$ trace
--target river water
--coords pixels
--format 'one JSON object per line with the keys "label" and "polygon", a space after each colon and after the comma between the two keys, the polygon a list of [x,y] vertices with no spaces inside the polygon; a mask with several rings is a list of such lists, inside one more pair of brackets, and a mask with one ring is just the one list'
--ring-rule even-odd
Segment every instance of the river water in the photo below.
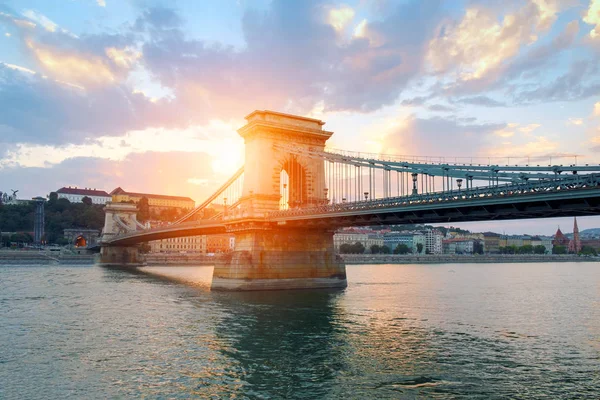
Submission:
{"label": "river water", "polygon": [[[596,263],[565,263],[561,264],[475,264],[347,266],[349,287],[342,291],[313,291],[222,293],[208,291],[212,267],[148,267],[154,275],[93,267],[0,267],[0,399],[211,398],[299,398],[310,399],[425,398],[442,399],[467,398],[600,398],[600,266]],[[167,275],[180,281],[158,277]]]}

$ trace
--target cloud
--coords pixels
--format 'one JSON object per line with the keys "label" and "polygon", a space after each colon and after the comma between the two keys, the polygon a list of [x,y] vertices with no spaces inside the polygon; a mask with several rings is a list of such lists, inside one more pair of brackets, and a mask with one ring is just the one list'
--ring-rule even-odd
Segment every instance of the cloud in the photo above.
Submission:
{"label": "cloud", "polygon": [[389,154],[398,154],[454,157],[473,156],[478,156],[482,148],[489,142],[494,140],[494,132],[505,128],[507,124],[466,122],[453,118],[434,117],[428,119],[420,118],[412,115],[398,122],[395,127],[388,132],[382,142],[382,148]]}
{"label": "cloud", "polygon": [[583,21],[588,24],[595,26],[589,33],[590,38],[594,40],[600,40],[600,0],[590,0],[589,6],[583,18]]}
{"label": "cloud", "polygon": [[569,125],[570,124],[578,126],[583,125],[583,119],[581,118],[569,118],[568,123],[569,121]]}
{"label": "cloud", "polygon": [[[218,118],[246,113],[253,108],[273,108],[295,113],[307,113],[318,103],[323,102],[325,112],[350,110],[368,112],[394,102],[410,80],[420,71],[424,46],[431,33],[426,27],[429,22],[437,20],[436,1],[425,4],[415,2],[398,6],[387,18],[368,24],[368,32],[382,39],[380,46],[362,37],[351,37],[340,43],[338,32],[324,20],[323,14],[327,9],[320,2],[302,3],[274,1],[266,12],[246,11],[242,23],[246,47],[241,50],[187,38],[176,26],[177,16],[162,10],[157,16],[148,12],[136,25],[152,33],[152,38],[143,48],[145,66],[159,79],[162,85],[172,87],[182,109],[205,109]],[[350,23],[350,12],[346,9],[339,26]]]}
{"label": "cloud", "polygon": [[96,1],[98,5],[98,6],[102,7],[106,7],[106,3],[105,0],[96,0]]}
{"label": "cloud", "polygon": [[457,81],[478,81],[482,83],[495,81],[505,67],[506,61],[515,57],[523,46],[529,45],[537,41],[538,33],[548,29],[555,19],[556,9],[551,1],[537,0],[529,1],[521,8],[513,12],[507,12],[500,21],[493,11],[479,6],[474,6],[467,9],[461,21],[447,22],[438,28],[439,33],[429,44],[427,59],[433,71],[437,73],[451,73],[455,76]]}
{"label": "cloud", "polygon": [[532,85],[524,86],[528,89],[523,89],[517,85],[513,85],[511,89],[515,102],[523,104],[540,102],[563,101],[570,101],[583,99],[595,96],[600,92],[600,80],[598,77],[599,68],[597,62],[590,60],[582,60],[573,63],[565,73],[557,77],[552,81],[548,83],[537,83],[534,88],[529,89]]}
{"label": "cloud", "polygon": [[596,117],[600,117],[600,102],[596,102],[594,105],[593,115]]}
{"label": "cloud", "polygon": [[24,16],[37,23],[44,27],[48,31],[55,32],[58,27],[59,26],[44,15],[33,10],[26,10],[23,12],[23,16]]}
{"label": "cloud", "polygon": [[343,7],[329,9],[327,18],[327,22],[338,32],[342,32],[353,19],[355,15],[355,11],[350,7],[346,6],[341,6]]}
{"label": "cloud", "polygon": [[489,107],[504,107],[508,106],[504,103],[484,95],[468,97],[459,98],[452,101],[458,103],[473,105]]}
{"label": "cloud", "polygon": [[[189,196],[197,200],[202,200],[215,190],[223,181],[222,176],[214,174],[210,166],[211,158],[204,153],[178,152],[161,153],[146,152],[131,154],[121,161],[116,161],[92,157],[77,157],[68,159],[58,164],[45,168],[36,167],[22,168],[17,167],[0,169],[0,181],[5,185],[20,189],[24,196],[45,195],[66,185],[97,188],[111,191],[119,185],[126,190],[139,192]],[[188,182],[190,179],[205,180],[207,184],[201,185]]]}
{"label": "cloud", "polygon": [[31,74],[31,70],[24,73],[0,64],[0,105],[3,111],[0,115],[0,125],[13,133],[0,136],[0,143],[29,143],[52,144],[82,143],[98,136],[118,136],[129,130],[160,124],[168,124],[168,119],[164,115],[158,104],[152,102],[141,94],[134,94],[123,87],[114,85],[86,91],[49,79],[45,79],[41,74]]}

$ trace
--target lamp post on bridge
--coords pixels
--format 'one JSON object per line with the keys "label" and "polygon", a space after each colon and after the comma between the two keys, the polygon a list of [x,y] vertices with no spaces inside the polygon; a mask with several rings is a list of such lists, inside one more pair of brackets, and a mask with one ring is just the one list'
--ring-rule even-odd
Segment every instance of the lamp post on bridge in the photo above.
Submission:
{"label": "lamp post on bridge", "polygon": [[464,179],[458,179],[456,180],[457,184],[459,193],[460,193],[461,188],[463,180]]}
{"label": "lamp post on bridge", "polygon": [[324,202],[325,204],[329,204],[328,195],[328,188],[324,188],[323,190],[324,194]]}
{"label": "lamp post on bridge", "polygon": [[417,185],[417,180],[418,174],[416,173],[412,173],[411,175],[413,184],[412,195],[416,195],[418,194]]}
{"label": "lamp post on bridge", "polygon": [[369,192],[364,192],[364,197],[366,202],[369,198]]}

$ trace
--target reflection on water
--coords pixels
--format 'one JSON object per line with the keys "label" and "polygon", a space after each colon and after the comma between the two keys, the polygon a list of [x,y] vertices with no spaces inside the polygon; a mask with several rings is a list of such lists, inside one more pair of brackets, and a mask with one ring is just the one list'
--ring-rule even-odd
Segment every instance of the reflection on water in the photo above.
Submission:
{"label": "reflection on water", "polygon": [[492,264],[480,265],[348,266],[349,288],[339,291],[309,291],[229,293],[208,291],[212,267],[150,267],[141,273],[115,269],[64,267],[0,268],[0,322],[0,387],[0,398],[113,398],[118,397],[203,398],[455,398],[459,397],[502,398],[598,398],[600,394],[600,267],[593,264]]}

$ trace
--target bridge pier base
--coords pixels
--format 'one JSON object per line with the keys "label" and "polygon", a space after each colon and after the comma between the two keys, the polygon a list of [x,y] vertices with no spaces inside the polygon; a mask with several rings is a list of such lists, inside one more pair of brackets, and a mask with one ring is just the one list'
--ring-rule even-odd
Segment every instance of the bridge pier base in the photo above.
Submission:
{"label": "bridge pier base", "polygon": [[276,229],[274,230],[263,230],[243,231],[236,233],[235,249],[229,260],[215,267],[211,286],[213,290],[235,290],[239,291],[329,288],[343,288],[347,287],[345,264],[335,254],[333,244],[333,232],[298,229]]}
{"label": "bridge pier base", "polygon": [[102,266],[111,266],[134,267],[143,265],[143,261],[141,257],[137,246],[101,246],[100,257],[98,264]]}

